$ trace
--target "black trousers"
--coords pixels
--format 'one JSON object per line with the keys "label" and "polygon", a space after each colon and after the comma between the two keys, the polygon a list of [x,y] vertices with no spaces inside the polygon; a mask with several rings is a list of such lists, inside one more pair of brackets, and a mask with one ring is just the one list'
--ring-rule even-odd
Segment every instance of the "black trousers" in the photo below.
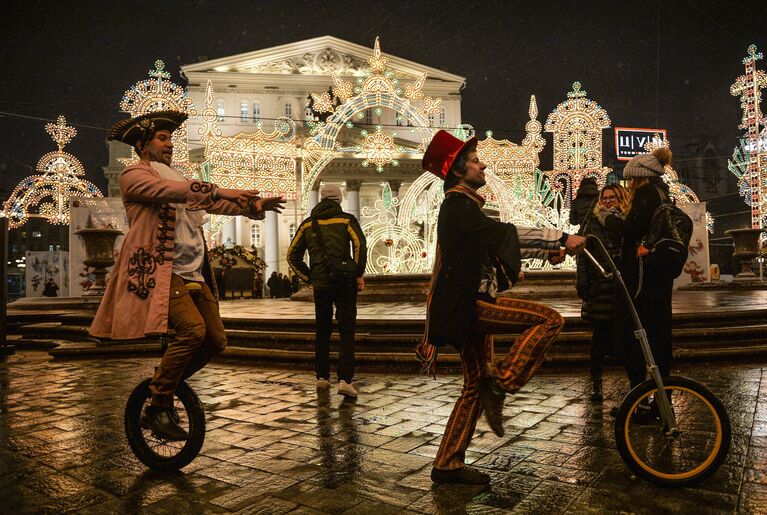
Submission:
{"label": "black trousers", "polygon": [[604,359],[605,355],[613,354],[613,344],[615,331],[613,320],[597,320],[593,322],[593,331],[591,341],[591,356],[590,367],[592,376],[602,376]]}
{"label": "black trousers", "polygon": [[[672,302],[673,278],[654,276],[648,277],[646,273],[642,290],[634,302],[641,321],[646,332],[654,359],[662,376],[669,376],[672,363]],[[617,339],[621,346],[621,356],[632,388],[644,381],[646,377],[646,364],[638,341],[633,334],[634,326],[624,299],[620,303],[616,302],[616,306],[622,306],[616,312],[616,325]]]}
{"label": "black trousers", "polygon": [[326,288],[314,288],[314,297],[316,322],[315,369],[317,378],[330,379],[329,352],[333,318],[333,307],[335,306],[340,339],[339,360],[337,370],[338,379],[351,383],[354,375],[354,347],[355,341],[357,288],[355,283],[336,285]]}

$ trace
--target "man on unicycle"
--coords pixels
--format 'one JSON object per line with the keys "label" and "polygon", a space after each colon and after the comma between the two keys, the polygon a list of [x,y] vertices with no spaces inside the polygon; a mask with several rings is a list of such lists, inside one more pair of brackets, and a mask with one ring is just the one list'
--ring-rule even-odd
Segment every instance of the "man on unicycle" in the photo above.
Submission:
{"label": "man on unicycle", "polygon": [[181,381],[191,376],[224,350],[227,340],[218,309],[217,291],[210,264],[202,227],[207,221],[207,213],[263,219],[267,210],[280,212],[284,204],[282,197],[259,198],[258,191],[220,188],[214,184],[187,178],[171,166],[173,149],[171,135],[187,118],[186,114],[174,111],[158,111],[118,122],[110,131],[107,139],[131,144],[140,160],[126,167],[120,174],[120,191],[130,226],[113,270],[104,296],[90,329],[90,334],[96,337],[123,340],[166,334],[172,329],[166,350],[150,384],[151,402],[141,413],[141,425],[167,441],[183,441],[189,438],[187,431],[179,425],[173,406],[174,394]]}

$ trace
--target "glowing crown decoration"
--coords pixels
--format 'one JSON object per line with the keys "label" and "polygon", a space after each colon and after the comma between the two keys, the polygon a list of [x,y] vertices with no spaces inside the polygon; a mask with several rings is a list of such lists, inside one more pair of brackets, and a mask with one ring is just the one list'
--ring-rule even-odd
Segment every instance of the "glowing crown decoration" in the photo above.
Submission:
{"label": "glowing crown decoration", "polygon": [[[58,147],[57,151],[46,153],[39,161],[35,169],[42,175],[33,175],[22,180],[15,188],[10,197],[3,205],[4,214],[9,218],[9,226],[13,228],[21,226],[31,217],[42,217],[54,224],[68,224],[70,219],[69,204],[70,197],[102,197],[101,193],[95,185],[81,178],[84,174],[83,166],[77,158],[63,150],[64,146],[70,142],[77,133],[76,128],[66,125],[65,117],[59,116],[56,124],[50,123],[46,125],[46,130]],[[36,206],[38,213],[30,212]]]}
{"label": "glowing crown decoration", "polygon": [[[376,38],[372,54],[367,60],[369,68],[363,76],[356,78],[356,82],[348,82],[332,71],[332,93],[342,103],[334,108],[333,100],[328,92],[312,94],[314,113],[331,113],[325,121],[309,122],[311,137],[307,139],[302,154],[305,171],[302,204],[305,210],[308,204],[311,188],[326,165],[340,153],[363,157],[363,166],[372,166],[381,173],[386,165],[397,166],[402,155],[421,154],[433,137],[434,128],[430,127],[427,118],[431,114],[438,114],[443,108],[441,99],[424,95],[423,90],[427,77],[425,73],[403,87],[387,65],[389,59],[381,52],[379,39]],[[364,119],[366,111],[370,110],[380,116],[385,108],[395,111],[398,122],[407,120],[411,126],[401,128],[418,135],[420,142],[415,149],[396,144],[397,132],[386,133],[381,125],[375,126],[374,130],[364,130],[359,133],[363,140],[361,144],[343,147],[337,141],[340,130],[353,128],[355,121]]]}
{"label": "glowing crown decoration", "polygon": [[746,133],[739,147],[735,148],[732,159],[728,163],[728,168],[739,180],[739,190],[745,201],[751,208],[751,220],[752,228],[767,228],[767,139],[762,127],[766,124],[760,109],[761,97],[761,89],[767,87],[767,75],[764,71],[756,69],[756,61],[761,60],[763,56],[754,45],[749,45],[748,54],[743,60],[745,71],[731,86],[730,91],[733,96],[740,96],[743,117],[739,128],[746,129]]}
{"label": "glowing crown decoration", "polygon": [[565,102],[559,104],[549,115],[545,124],[545,131],[553,133],[554,169],[546,173],[554,186],[563,183],[568,190],[564,197],[566,201],[575,196],[580,182],[586,177],[594,177],[600,186],[604,185],[605,179],[610,169],[602,166],[602,130],[611,126],[611,121],[606,111],[595,102],[586,97],[586,91],[581,90],[581,82],[575,82]]}
{"label": "glowing crown decoration", "polygon": [[[165,70],[165,64],[161,59],[154,62],[155,68],[148,72],[150,78],[140,81],[126,91],[120,104],[120,109],[129,113],[131,117],[162,110],[173,110],[185,113],[190,117],[196,114],[194,105],[184,88],[170,81],[170,73]],[[174,145],[172,166],[182,172],[186,176],[193,179],[196,175],[196,166],[189,162],[189,156],[187,132],[187,121],[173,132],[172,139]],[[120,160],[126,165],[135,162],[137,158]]]}
{"label": "glowing crown decoration", "polygon": [[520,197],[530,194],[535,190],[536,171],[540,162],[539,155],[545,145],[545,140],[541,135],[542,124],[537,120],[538,111],[535,96],[532,94],[528,113],[530,118],[526,125],[527,134],[520,146],[505,139],[497,140],[492,137],[492,133],[488,131],[486,139],[478,142],[477,151],[479,158],[493,173],[510,187],[514,195]]}

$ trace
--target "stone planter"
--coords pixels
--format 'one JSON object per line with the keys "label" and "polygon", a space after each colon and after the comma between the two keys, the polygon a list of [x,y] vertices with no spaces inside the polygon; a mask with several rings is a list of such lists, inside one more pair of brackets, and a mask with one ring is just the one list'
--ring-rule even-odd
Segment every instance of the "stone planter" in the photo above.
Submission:
{"label": "stone planter", "polygon": [[757,277],[750,267],[751,261],[759,255],[759,248],[758,244],[760,236],[763,231],[760,229],[752,229],[735,229],[725,231],[725,234],[732,236],[734,242],[735,248],[733,256],[740,261],[741,270],[735,277],[736,280],[755,280]]}
{"label": "stone planter", "polygon": [[102,296],[106,288],[106,280],[107,268],[115,264],[114,253],[114,247],[117,237],[123,234],[121,230],[113,229],[83,228],[75,232],[82,240],[85,246],[86,258],[83,262],[86,266],[94,268],[93,272],[95,277],[94,284],[89,287],[85,295],[90,296]]}

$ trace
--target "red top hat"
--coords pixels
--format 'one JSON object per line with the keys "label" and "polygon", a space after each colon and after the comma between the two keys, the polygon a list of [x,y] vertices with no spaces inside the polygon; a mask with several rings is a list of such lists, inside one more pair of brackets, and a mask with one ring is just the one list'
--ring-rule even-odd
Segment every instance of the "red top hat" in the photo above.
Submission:
{"label": "red top hat", "polygon": [[477,138],[473,137],[465,142],[455,137],[445,130],[441,130],[436,133],[425,152],[422,162],[422,168],[434,174],[444,180],[458,155],[464,150],[477,145]]}

